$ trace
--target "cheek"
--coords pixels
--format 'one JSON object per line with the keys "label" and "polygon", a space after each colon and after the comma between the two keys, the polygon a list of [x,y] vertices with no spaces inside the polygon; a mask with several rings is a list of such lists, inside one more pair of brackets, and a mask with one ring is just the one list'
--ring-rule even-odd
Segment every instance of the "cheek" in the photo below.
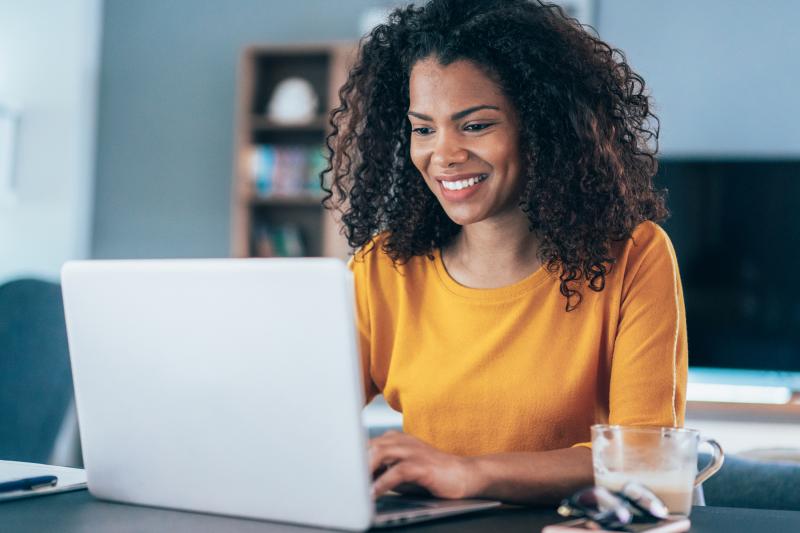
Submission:
{"label": "cheek", "polygon": [[507,151],[507,152],[505,157],[509,171],[513,172],[517,175],[521,169],[521,163],[520,158],[519,151],[515,149],[511,149]]}
{"label": "cheek", "polygon": [[495,153],[495,160],[505,171],[508,174],[516,180],[521,172],[521,162],[517,139],[513,137],[509,137],[503,142],[499,144]]}
{"label": "cheek", "polygon": [[427,177],[426,169],[427,165],[428,158],[427,151],[423,148],[412,142],[410,149],[410,157],[413,164],[422,175],[423,177]]}
{"label": "cheek", "polygon": [[489,164],[497,171],[505,173],[504,171],[518,168],[519,155],[518,138],[516,134],[508,128],[502,128],[488,135],[477,137],[472,139],[468,148],[475,158],[483,161]]}

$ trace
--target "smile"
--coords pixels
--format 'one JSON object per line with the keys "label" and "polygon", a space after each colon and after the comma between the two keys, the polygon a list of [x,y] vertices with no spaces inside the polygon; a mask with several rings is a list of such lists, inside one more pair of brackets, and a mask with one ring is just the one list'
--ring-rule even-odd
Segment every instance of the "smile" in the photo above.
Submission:
{"label": "smile", "polygon": [[441,181],[443,188],[447,190],[454,191],[465,189],[473,186],[483,181],[488,178],[488,174],[482,174],[475,177],[463,180],[453,181]]}

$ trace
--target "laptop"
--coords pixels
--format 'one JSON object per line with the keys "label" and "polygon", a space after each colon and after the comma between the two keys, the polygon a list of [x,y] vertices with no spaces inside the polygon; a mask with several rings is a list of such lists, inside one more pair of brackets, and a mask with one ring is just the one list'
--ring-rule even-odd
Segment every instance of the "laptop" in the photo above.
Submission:
{"label": "laptop", "polygon": [[352,276],[342,261],[318,257],[314,259],[252,259],[89,261],[67,262],[62,270],[62,286],[81,440],[89,490],[97,498],[144,505],[353,530],[394,525],[496,507],[499,501],[415,499],[397,496],[373,501],[370,495],[371,477],[367,460],[367,434],[360,417],[364,400],[357,353]]}

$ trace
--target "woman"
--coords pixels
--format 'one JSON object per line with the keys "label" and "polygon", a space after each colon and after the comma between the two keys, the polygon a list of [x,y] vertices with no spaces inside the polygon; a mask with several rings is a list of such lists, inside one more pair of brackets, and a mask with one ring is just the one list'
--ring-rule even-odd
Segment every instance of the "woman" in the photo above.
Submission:
{"label": "woman", "polygon": [[683,425],[687,358],[682,292],[671,241],[657,223],[667,218],[663,191],[654,190],[656,123],[642,79],[629,68],[622,54],[588,33],[556,7],[523,0],[434,0],[422,7],[401,7],[366,37],[332,116],[330,185],[326,206],[340,209],[348,243],[358,250],[353,261],[366,401],[382,392],[390,406],[404,414],[404,433],[392,432],[370,441],[375,494],[417,486],[443,498],[484,497],[515,503],[551,503],[591,481],[590,425],[596,423],[673,426]]}

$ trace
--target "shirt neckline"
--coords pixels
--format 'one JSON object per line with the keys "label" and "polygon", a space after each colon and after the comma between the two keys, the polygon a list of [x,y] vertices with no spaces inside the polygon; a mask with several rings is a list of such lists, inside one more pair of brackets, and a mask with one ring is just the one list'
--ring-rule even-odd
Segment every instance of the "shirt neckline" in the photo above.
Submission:
{"label": "shirt neckline", "polygon": [[453,279],[445,267],[441,254],[441,249],[437,247],[434,251],[434,263],[438,278],[444,287],[450,292],[463,297],[486,301],[497,301],[515,298],[537,287],[551,276],[543,264],[537,270],[521,280],[510,285],[496,288],[474,288],[463,285]]}

